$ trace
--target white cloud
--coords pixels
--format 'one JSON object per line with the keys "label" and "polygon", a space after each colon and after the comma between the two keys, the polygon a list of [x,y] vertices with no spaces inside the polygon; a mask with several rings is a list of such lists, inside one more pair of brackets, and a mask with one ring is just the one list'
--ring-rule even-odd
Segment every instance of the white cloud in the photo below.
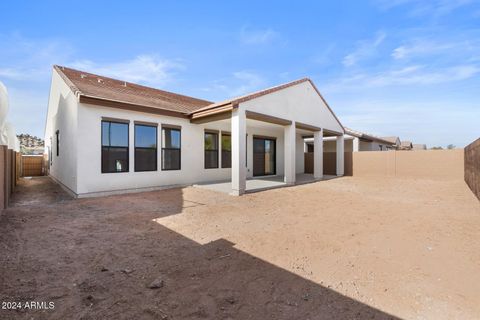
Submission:
{"label": "white cloud", "polygon": [[280,37],[279,33],[270,28],[264,29],[257,29],[257,30],[244,26],[240,32],[240,38],[242,43],[248,45],[260,45],[272,43],[274,41],[279,39]]}
{"label": "white cloud", "polygon": [[34,40],[28,39],[19,34],[0,35],[0,46],[3,50],[0,50],[0,77],[6,80],[19,81],[43,81],[48,78],[51,72],[51,68],[53,64],[66,62],[73,55],[73,49],[67,42],[57,39],[40,39]]}
{"label": "white cloud", "polygon": [[386,98],[376,100],[371,98],[367,100],[359,99],[357,95],[354,99],[331,101],[338,109],[347,106],[348,113],[340,114],[341,122],[348,127],[380,136],[400,136],[401,139],[410,140],[416,143],[426,143],[428,147],[440,145],[445,146],[451,143],[461,147],[474,140],[478,125],[476,119],[480,118],[480,109],[472,103],[466,105],[462,108],[451,108],[459,102],[440,99],[430,99],[426,101],[416,98],[390,99]]}
{"label": "white cloud", "polygon": [[343,78],[330,80],[331,85],[324,86],[328,89],[335,92],[354,89],[395,86],[431,85],[466,80],[478,75],[480,72],[480,67],[473,64],[467,64],[441,68],[431,69],[421,65],[413,65],[400,68],[389,69],[385,71],[376,73],[356,73],[350,76]]}
{"label": "white cloud", "polygon": [[231,98],[253,92],[265,88],[267,85],[267,81],[259,74],[251,71],[243,70],[232,73],[230,77],[214,81],[211,85],[202,89],[203,91],[211,93],[212,95],[211,99],[215,100],[223,100],[227,98]]}
{"label": "white cloud", "polygon": [[376,55],[377,51],[377,47],[384,41],[386,37],[386,33],[382,31],[376,33],[375,39],[367,40],[363,40],[358,42],[355,50],[351,53],[345,56],[342,62],[344,66],[349,67],[355,65],[358,61],[372,57]]}
{"label": "white cloud", "polygon": [[70,44],[60,40],[48,39],[31,40],[17,34],[6,36],[0,35],[0,69],[0,78],[7,80],[26,82],[43,82],[48,81],[54,64],[63,65],[128,81],[146,84],[154,86],[161,86],[173,79],[175,72],[185,69],[184,65],[177,60],[165,59],[153,54],[142,54],[130,59],[100,63],[89,60],[77,60],[73,58],[75,52]]}
{"label": "white cloud", "polygon": [[373,2],[379,6],[380,10],[389,10],[401,6],[410,6],[409,15],[415,17],[421,17],[426,16],[434,18],[438,18],[449,14],[458,9],[472,4],[479,1],[473,0],[433,0],[429,1],[419,0],[378,0]]}
{"label": "white cloud", "polygon": [[28,79],[28,73],[24,72],[21,71],[21,70],[13,68],[0,68],[0,77],[6,78],[14,80],[21,80]]}
{"label": "white cloud", "polygon": [[[139,55],[131,59],[102,63],[95,62],[88,60],[75,60],[75,51],[69,43],[58,39],[29,39],[17,34],[4,35],[0,34],[0,81],[4,82],[9,92],[10,106],[9,117],[13,122],[19,132],[31,133],[37,135],[43,134],[44,123],[49,91],[49,85],[52,72],[52,65],[56,64],[68,66],[125,80],[155,86],[161,86],[173,80],[176,72],[184,69],[183,65],[176,60],[163,59],[155,55]],[[25,117],[29,114],[36,115],[33,117]]]}
{"label": "white cloud", "polygon": [[169,82],[173,79],[175,72],[182,70],[186,67],[180,63],[173,60],[163,59],[155,55],[151,55],[143,54],[132,59],[116,62],[111,62],[102,64],[93,62],[89,60],[80,60],[72,63],[68,66],[82,70],[131,82],[151,85],[154,86],[162,86]]}
{"label": "white cloud", "polygon": [[418,66],[405,68],[400,70],[394,70],[384,73],[365,78],[367,86],[377,86],[400,85],[427,85],[464,80],[468,79],[479,73],[480,69],[474,65],[460,65],[441,69],[424,71]]}
{"label": "white cloud", "polygon": [[443,55],[444,59],[450,56],[457,58],[461,55],[474,54],[480,50],[480,43],[475,39],[450,41],[446,40],[441,41],[428,39],[417,39],[406,42],[392,51],[391,56],[397,60],[421,57],[429,57]]}

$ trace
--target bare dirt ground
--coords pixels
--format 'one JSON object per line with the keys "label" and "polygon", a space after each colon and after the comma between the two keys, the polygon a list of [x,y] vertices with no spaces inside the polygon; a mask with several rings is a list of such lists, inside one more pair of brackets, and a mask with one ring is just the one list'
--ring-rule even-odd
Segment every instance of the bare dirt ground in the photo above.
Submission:
{"label": "bare dirt ground", "polygon": [[[436,181],[405,179],[375,179],[346,177],[297,187],[272,190],[240,197],[233,197],[203,189],[187,188],[100,198],[72,200],[46,177],[22,181],[13,199],[13,207],[4,211],[0,219],[0,301],[53,301],[56,308],[49,310],[0,310],[0,319],[480,319],[480,204],[462,181]],[[148,288],[154,281],[160,288]]]}

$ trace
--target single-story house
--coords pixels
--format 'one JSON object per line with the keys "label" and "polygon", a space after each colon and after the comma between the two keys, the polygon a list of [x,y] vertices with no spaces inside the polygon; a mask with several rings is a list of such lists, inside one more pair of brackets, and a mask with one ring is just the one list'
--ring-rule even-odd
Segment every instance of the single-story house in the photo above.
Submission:
{"label": "single-story house", "polygon": [[427,150],[427,148],[426,144],[412,144],[412,150]]}
{"label": "single-story house", "polygon": [[335,141],[337,156],[337,175],[343,175],[344,147],[344,128],[321,94],[310,79],[302,79],[232,99],[216,103],[59,66],[54,66],[52,76],[45,132],[45,146],[49,161],[49,175],[75,196],[80,197],[146,190],[214,181],[231,181],[231,194],[240,195],[246,191],[246,180],[253,177],[280,176],[286,185],[295,184],[297,175],[304,174],[304,136],[311,135],[315,146],[313,179],[323,179],[323,137],[333,137]]}
{"label": "single-story house", "polygon": [[395,150],[397,150],[399,149],[401,145],[401,141],[399,137],[397,136],[391,136],[387,137],[380,137],[384,140],[388,141],[393,144]]}
{"label": "single-story house", "polygon": [[411,141],[405,141],[407,140],[403,141],[402,140],[399,150],[411,150],[413,149],[413,145]]}

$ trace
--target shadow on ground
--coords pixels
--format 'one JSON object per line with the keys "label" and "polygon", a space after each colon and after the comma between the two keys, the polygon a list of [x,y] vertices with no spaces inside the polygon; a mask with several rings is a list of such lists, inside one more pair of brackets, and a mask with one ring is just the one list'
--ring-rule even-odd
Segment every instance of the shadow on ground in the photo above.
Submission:
{"label": "shadow on ground", "polygon": [[[391,315],[342,295],[331,289],[305,279],[235,248],[234,244],[222,239],[201,245],[151,220],[156,218],[179,213],[187,206],[202,206],[201,202],[184,199],[183,189],[175,189],[139,194],[90,199],[70,200],[47,178],[22,181],[13,200],[13,207],[5,211],[0,220],[0,240],[3,253],[0,258],[0,301],[54,301],[55,310],[0,311],[0,318],[37,319],[302,319],[398,319]],[[155,279],[162,287],[155,289],[147,288]]]}

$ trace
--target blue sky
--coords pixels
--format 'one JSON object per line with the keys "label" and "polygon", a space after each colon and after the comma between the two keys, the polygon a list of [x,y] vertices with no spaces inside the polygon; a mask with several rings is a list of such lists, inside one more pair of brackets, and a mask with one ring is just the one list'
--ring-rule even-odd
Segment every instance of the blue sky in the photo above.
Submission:
{"label": "blue sky", "polygon": [[398,135],[403,139],[434,146],[452,144],[463,147],[480,135],[480,2],[471,0],[373,0],[369,1],[294,2],[224,1],[134,1],[1,1],[0,6],[0,79],[10,91],[10,118],[18,131],[43,136],[52,64],[59,64],[214,101],[223,99],[303,77],[311,77],[345,126],[378,135]]}

